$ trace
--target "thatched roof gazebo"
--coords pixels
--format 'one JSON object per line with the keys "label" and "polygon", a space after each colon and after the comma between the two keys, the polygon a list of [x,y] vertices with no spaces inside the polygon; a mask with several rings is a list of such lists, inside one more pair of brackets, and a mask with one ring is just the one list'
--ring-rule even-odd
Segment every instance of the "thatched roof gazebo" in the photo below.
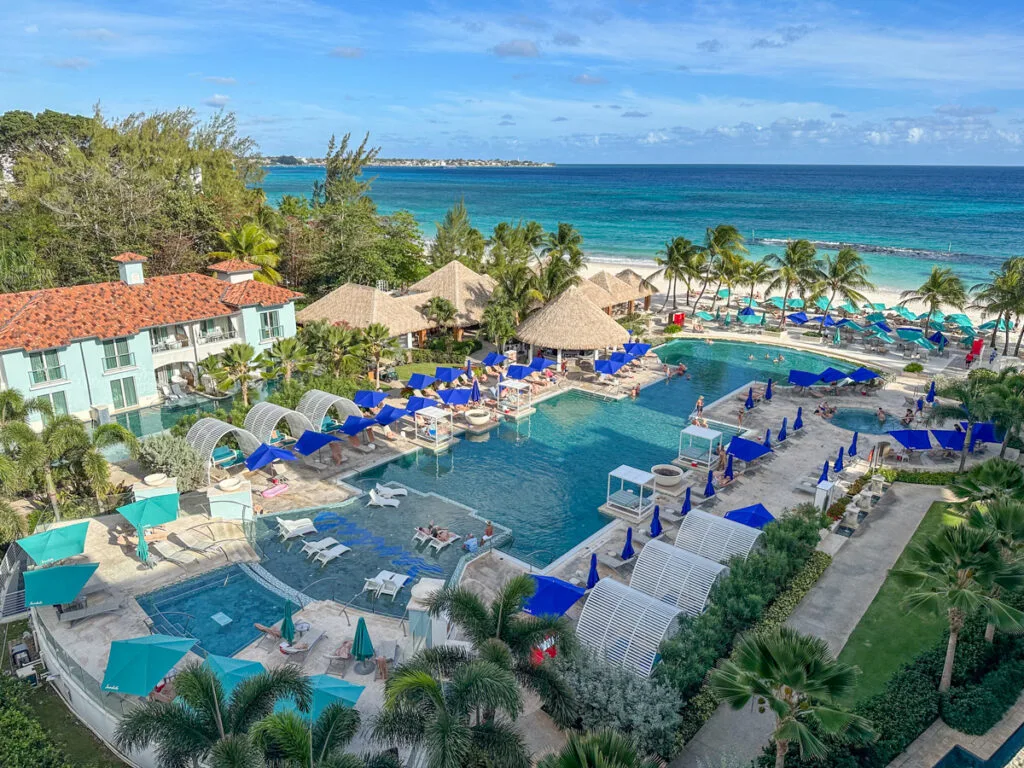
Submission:
{"label": "thatched roof gazebo", "polygon": [[625,269],[616,274],[617,278],[631,287],[635,292],[634,301],[642,299],[644,304],[644,309],[649,309],[651,297],[655,292],[652,286],[639,274],[631,269]]}
{"label": "thatched roof gazebo", "polygon": [[612,274],[606,271],[601,271],[589,278],[589,280],[603,289],[612,296],[615,305],[630,302],[636,298],[636,292],[629,284],[624,282]]}
{"label": "thatched roof gazebo", "polygon": [[364,329],[375,323],[385,325],[395,337],[407,336],[407,346],[412,347],[412,334],[424,331],[432,325],[423,315],[407,304],[373,287],[349,283],[340,286],[325,296],[299,311],[296,316],[299,323],[307,323],[318,320],[324,320],[333,324],[343,324],[353,328]]}
{"label": "thatched roof gazebo", "polygon": [[480,275],[458,261],[452,261],[409,287],[410,296],[405,298],[418,307],[426,303],[432,297],[442,297],[451,302],[456,308],[456,327],[463,328],[478,325],[482,322],[483,314],[495,287],[495,280],[487,275]]}
{"label": "thatched roof gazebo", "polygon": [[592,350],[596,352],[606,348],[618,346],[629,341],[628,332],[592,302],[578,286],[572,286],[528,317],[517,329],[516,337],[534,347],[555,349],[560,363],[562,350]]}
{"label": "thatched roof gazebo", "polygon": [[604,310],[609,310],[616,302],[613,296],[595,283],[588,280],[581,280],[578,286],[585,296],[597,306]]}

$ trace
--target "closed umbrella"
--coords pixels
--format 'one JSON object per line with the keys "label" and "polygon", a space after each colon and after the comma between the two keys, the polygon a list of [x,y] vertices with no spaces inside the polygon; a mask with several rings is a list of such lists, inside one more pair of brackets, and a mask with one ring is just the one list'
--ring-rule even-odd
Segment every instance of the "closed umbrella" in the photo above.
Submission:
{"label": "closed umbrella", "polygon": [[361,666],[356,670],[364,674],[372,668],[364,663],[374,656],[374,649],[364,618],[360,617],[358,621],[351,651],[352,656],[361,662]]}
{"label": "closed umbrella", "polygon": [[465,374],[469,380],[474,378],[474,373],[472,365],[472,359],[467,358],[465,372]]}
{"label": "closed umbrella", "polygon": [[692,508],[691,497],[691,487],[687,487],[685,494],[684,500],[683,504],[681,508],[680,515],[684,516],[690,512]]}
{"label": "closed umbrella", "polygon": [[924,404],[924,400],[922,398],[918,398],[916,402],[916,408],[917,412],[919,412],[923,411]]}
{"label": "closed umbrella", "polygon": [[635,554],[632,544],[633,529],[631,525],[627,530],[625,544],[621,554],[621,559],[625,561],[631,559]]}
{"label": "closed umbrella", "polygon": [[784,416],[782,424],[777,437],[778,442],[782,442],[786,440],[787,436],[787,418]]}
{"label": "closed umbrella", "polygon": [[591,557],[590,568],[587,581],[587,589],[591,589],[599,582],[599,576],[597,566],[597,553],[593,553]]}
{"label": "closed umbrella", "polygon": [[844,448],[841,446],[839,449],[838,455],[833,467],[834,472],[838,473],[843,471],[843,464]]}
{"label": "closed umbrella", "polygon": [[734,458],[732,454],[728,455],[727,465],[724,474],[730,480],[734,479],[733,458]]}
{"label": "closed umbrella", "polygon": [[766,429],[765,437],[763,443],[764,447],[771,448],[771,428]]}
{"label": "closed umbrella", "polygon": [[769,377],[766,387],[764,395],[764,399],[767,401],[771,401],[773,394],[772,388],[773,384],[773,380]]}
{"label": "closed umbrella", "polygon": [[660,519],[660,513],[659,506],[655,505],[653,514],[650,525],[650,534],[651,538],[655,538],[661,535],[663,528]]}
{"label": "closed umbrella", "polygon": [[136,551],[138,557],[143,564],[148,564],[149,551],[147,542],[143,530],[138,530],[138,543]]}
{"label": "closed umbrella", "polygon": [[754,408],[753,388],[751,386],[748,391],[748,396],[745,403],[745,408],[748,410]]}
{"label": "closed umbrella", "polygon": [[827,460],[824,463],[822,472],[819,478],[818,483],[826,482],[829,478],[829,464]]}
{"label": "closed umbrella", "polygon": [[859,432],[855,431],[852,438],[851,444],[848,450],[848,455],[852,457],[856,456],[857,452],[857,443],[859,435]]}
{"label": "closed umbrella", "polygon": [[930,404],[934,402],[936,397],[936,385],[934,379],[930,384],[929,389],[926,396],[926,401]]}
{"label": "closed umbrella", "polygon": [[794,431],[799,431],[803,427],[802,416],[802,406],[799,406],[797,414],[793,426]]}
{"label": "closed umbrella", "polygon": [[480,401],[481,399],[480,389],[478,380],[474,378],[472,384],[470,397],[470,401],[475,403]]}
{"label": "closed umbrella", "polygon": [[286,600],[284,608],[284,615],[281,628],[281,636],[290,644],[294,643],[295,633],[295,628],[292,616],[294,605],[290,600]]}
{"label": "closed umbrella", "polygon": [[709,469],[708,474],[707,481],[704,493],[705,498],[709,498],[715,496],[715,490],[713,482],[713,472]]}

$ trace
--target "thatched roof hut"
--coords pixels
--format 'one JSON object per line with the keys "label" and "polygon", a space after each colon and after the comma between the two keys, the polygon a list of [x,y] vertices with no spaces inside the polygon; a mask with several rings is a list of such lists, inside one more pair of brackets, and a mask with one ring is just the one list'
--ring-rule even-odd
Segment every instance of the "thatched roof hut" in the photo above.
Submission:
{"label": "thatched roof hut", "polygon": [[590,282],[594,283],[611,295],[614,300],[614,304],[626,303],[637,298],[637,294],[635,289],[612,274],[606,271],[601,271],[589,278]]}
{"label": "thatched roof hut", "polygon": [[598,307],[602,309],[608,309],[616,304],[616,300],[607,291],[591,281],[585,279],[580,281],[578,286],[583,294]]}
{"label": "thatched roof hut", "polygon": [[587,298],[579,287],[574,286],[569,288],[527,318],[516,330],[517,338],[535,346],[560,350],[598,350],[628,342],[629,338],[627,331]]}
{"label": "thatched roof hut", "polygon": [[631,269],[624,269],[616,274],[617,278],[631,287],[635,292],[634,299],[642,298],[653,295],[654,291],[641,275]]}
{"label": "thatched roof hut", "polygon": [[427,329],[432,325],[423,315],[407,304],[373,287],[349,283],[341,286],[298,312],[297,319],[301,324],[323,319],[333,324],[341,323],[353,328],[364,329],[375,322],[385,325],[395,337]]}
{"label": "thatched roof hut", "polygon": [[409,301],[417,307],[421,307],[432,297],[437,296],[447,299],[457,308],[456,325],[461,328],[481,324],[484,311],[495,287],[495,280],[487,275],[480,275],[458,261],[453,261],[409,287],[410,296]]}

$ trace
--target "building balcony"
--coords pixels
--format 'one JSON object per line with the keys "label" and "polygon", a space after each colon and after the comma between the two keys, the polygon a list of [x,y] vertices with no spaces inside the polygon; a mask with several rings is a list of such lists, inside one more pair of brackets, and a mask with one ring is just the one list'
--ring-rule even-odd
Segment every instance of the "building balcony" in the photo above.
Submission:
{"label": "building balcony", "polygon": [[46,385],[47,384],[67,380],[67,378],[65,366],[61,365],[59,366],[51,367],[40,369],[30,371],[30,382],[33,387]]}
{"label": "building balcony", "polygon": [[238,335],[234,329],[226,331],[214,330],[199,338],[198,345],[207,345],[236,339]]}
{"label": "building balcony", "polygon": [[137,367],[134,353],[122,353],[103,358],[103,368],[104,372],[109,372],[114,370]]}
{"label": "building balcony", "polygon": [[277,325],[279,326],[266,327],[260,328],[260,338],[262,342],[271,341],[283,337],[284,333],[283,326]]}
{"label": "building balcony", "polygon": [[151,343],[151,351],[154,353],[181,349],[189,346],[189,341],[187,337],[183,336],[169,337],[157,343]]}

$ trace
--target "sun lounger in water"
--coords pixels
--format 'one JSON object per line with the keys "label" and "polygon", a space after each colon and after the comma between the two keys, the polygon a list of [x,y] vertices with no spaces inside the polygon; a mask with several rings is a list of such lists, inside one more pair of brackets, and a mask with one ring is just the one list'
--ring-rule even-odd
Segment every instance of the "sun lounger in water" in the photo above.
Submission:
{"label": "sun lounger in water", "polygon": [[387,571],[381,571],[376,577],[381,581],[382,587],[377,595],[390,595],[393,601],[398,593],[410,579],[410,576]]}
{"label": "sun lounger in water", "polygon": [[372,489],[369,492],[369,501],[367,506],[384,507],[399,507],[400,503],[398,499],[381,496],[376,490]]}
{"label": "sun lounger in water", "polygon": [[301,518],[303,519],[291,520],[278,519],[278,533],[283,541],[317,532],[312,520],[308,518]]}
{"label": "sun lounger in water", "polygon": [[327,549],[319,552],[313,557],[314,561],[319,562],[322,567],[333,560],[350,551],[350,548],[342,544],[337,544]]}
{"label": "sun lounger in water", "polygon": [[318,553],[334,545],[338,544],[337,540],[333,538],[326,538],[321,540],[306,542],[302,547],[301,552],[308,555],[308,557],[313,557]]}
{"label": "sun lounger in water", "polygon": [[425,543],[431,541],[432,538],[429,532],[418,529],[417,528],[412,539],[414,543],[419,544]]}
{"label": "sun lounger in water", "polygon": [[394,488],[377,483],[375,489],[378,495],[387,498],[403,497],[408,495],[408,490],[403,487]]}
{"label": "sun lounger in water", "polygon": [[437,538],[432,538],[429,544],[429,547],[439,552],[451,544],[461,539],[461,537],[457,534],[451,533],[446,540],[441,540]]}

